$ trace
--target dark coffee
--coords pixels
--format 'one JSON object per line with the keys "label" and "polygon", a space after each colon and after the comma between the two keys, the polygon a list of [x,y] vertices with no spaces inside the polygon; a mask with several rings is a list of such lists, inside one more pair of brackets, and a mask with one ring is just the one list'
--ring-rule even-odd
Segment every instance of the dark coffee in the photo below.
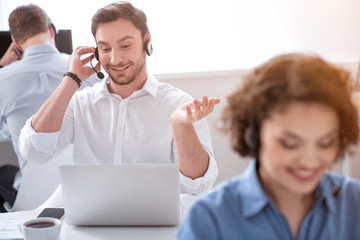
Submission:
{"label": "dark coffee", "polygon": [[55,226],[55,223],[51,222],[47,222],[45,221],[43,222],[36,222],[27,224],[26,227],[35,228],[44,228],[51,227]]}

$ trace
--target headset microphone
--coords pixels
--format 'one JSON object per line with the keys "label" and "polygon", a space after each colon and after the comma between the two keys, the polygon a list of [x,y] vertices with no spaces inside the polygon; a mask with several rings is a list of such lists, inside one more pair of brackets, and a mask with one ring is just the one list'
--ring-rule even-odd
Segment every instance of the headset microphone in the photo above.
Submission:
{"label": "headset microphone", "polygon": [[[104,78],[104,74],[103,73],[99,71],[99,72],[93,67],[92,63],[93,57],[94,59],[95,54],[93,54],[90,61],[91,68],[94,70],[97,75],[97,76],[99,79],[103,79]],[[96,59],[98,59],[97,57]]]}

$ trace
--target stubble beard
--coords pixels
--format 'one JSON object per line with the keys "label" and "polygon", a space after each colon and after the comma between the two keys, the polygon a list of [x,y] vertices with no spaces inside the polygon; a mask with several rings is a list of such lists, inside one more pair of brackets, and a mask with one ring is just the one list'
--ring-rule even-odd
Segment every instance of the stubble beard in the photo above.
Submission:
{"label": "stubble beard", "polygon": [[[142,62],[138,62],[138,64],[134,65],[132,62],[129,67],[135,66],[135,67],[132,73],[127,77],[121,76],[113,74],[112,75],[110,71],[105,71],[109,74],[110,78],[115,84],[120,86],[127,85],[135,81],[136,78],[140,75],[143,70],[145,66],[145,61],[140,61]],[[108,66],[107,68],[109,68]]]}

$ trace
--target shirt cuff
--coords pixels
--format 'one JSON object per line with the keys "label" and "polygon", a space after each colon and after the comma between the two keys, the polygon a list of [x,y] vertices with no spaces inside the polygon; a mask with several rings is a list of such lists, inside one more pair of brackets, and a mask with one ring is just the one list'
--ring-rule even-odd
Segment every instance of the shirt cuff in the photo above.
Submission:
{"label": "shirt cuff", "polygon": [[209,165],[207,170],[204,176],[194,179],[194,180],[184,175],[180,172],[180,180],[182,188],[189,193],[196,194],[198,194],[204,192],[208,192],[213,186],[218,174],[218,168],[215,159],[208,152],[209,156]]}
{"label": "shirt cuff", "polygon": [[28,119],[25,126],[26,128],[25,130],[30,138],[31,144],[32,144],[34,148],[40,152],[47,153],[54,152],[56,149],[57,141],[59,134],[59,132],[49,133],[39,133],[34,130],[31,125],[32,120],[33,116],[29,119]]}

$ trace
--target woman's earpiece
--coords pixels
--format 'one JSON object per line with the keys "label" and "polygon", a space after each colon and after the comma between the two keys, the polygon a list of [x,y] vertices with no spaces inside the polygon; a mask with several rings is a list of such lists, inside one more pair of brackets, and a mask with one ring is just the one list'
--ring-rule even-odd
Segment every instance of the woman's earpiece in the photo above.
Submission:
{"label": "woman's earpiece", "polygon": [[254,150],[256,150],[258,147],[258,143],[256,134],[253,128],[249,126],[249,127],[246,128],[244,134],[244,138],[245,142],[249,149]]}

